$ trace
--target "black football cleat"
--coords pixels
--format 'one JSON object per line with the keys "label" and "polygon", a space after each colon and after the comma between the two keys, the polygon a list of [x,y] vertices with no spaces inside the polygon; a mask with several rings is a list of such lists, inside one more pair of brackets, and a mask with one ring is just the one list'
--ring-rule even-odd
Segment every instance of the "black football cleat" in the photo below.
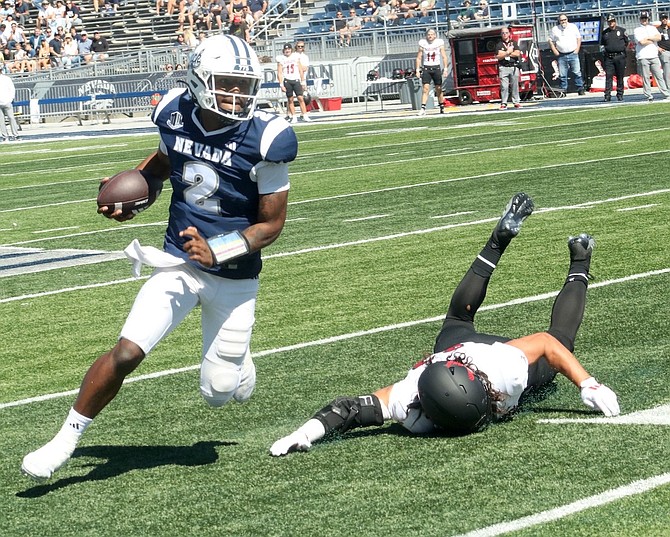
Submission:
{"label": "black football cleat", "polygon": [[521,225],[526,218],[531,215],[534,209],[534,204],[532,198],[528,195],[524,193],[517,193],[512,197],[505,210],[502,217],[499,221],[494,230],[494,234],[497,238],[510,240],[518,235]]}
{"label": "black football cleat", "polygon": [[595,239],[591,236],[585,233],[583,233],[577,236],[570,236],[568,239],[568,245],[570,252],[570,258],[571,262],[578,261],[586,261],[590,260],[595,244]]}

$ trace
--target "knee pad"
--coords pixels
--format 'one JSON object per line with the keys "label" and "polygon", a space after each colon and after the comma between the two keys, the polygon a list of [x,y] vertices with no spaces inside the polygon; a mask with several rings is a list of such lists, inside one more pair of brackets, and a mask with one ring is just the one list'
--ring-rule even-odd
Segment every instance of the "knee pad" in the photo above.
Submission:
{"label": "knee pad", "polygon": [[[224,329],[220,333],[209,352],[205,354],[201,365],[200,384],[200,390],[203,397],[210,406],[217,407],[222,406],[234,397],[244,400],[250,396],[255,384],[255,368],[253,372],[252,389],[248,389],[249,375],[245,362],[245,358],[249,353],[248,348],[251,331],[237,331]],[[244,397],[248,390],[248,395]]]}

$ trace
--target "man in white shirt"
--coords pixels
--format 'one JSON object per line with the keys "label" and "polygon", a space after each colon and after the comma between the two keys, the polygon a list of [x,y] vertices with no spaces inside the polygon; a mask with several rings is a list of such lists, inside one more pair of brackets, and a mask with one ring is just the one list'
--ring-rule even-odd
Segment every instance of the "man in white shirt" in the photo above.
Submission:
{"label": "man in white shirt", "polygon": [[659,51],[658,42],[661,41],[661,34],[655,26],[649,23],[649,12],[643,11],[640,15],[640,26],[636,27],[634,31],[634,38],[636,46],[636,57],[638,72],[641,76],[643,80],[643,92],[649,102],[653,101],[650,76],[653,74],[659,89],[665,99],[670,98],[670,91],[666,85],[663,74],[659,57]]}
{"label": "man in white shirt", "polygon": [[[0,74],[0,132],[1,138],[0,142],[5,142],[9,140],[20,140],[18,133],[18,125],[14,116],[14,112],[12,103],[15,97],[15,87],[11,78],[4,74]],[[6,119],[8,120],[11,132],[9,139],[6,127]]]}
{"label": "man in white shirt", "polygon": [[585,95],[584,84],[582,77],[579,56],[582,41],[580,32],[576,25],[568,22],[568,18],[566,14],[561,14],[558,19],[559,24],[553,27],[548,42],[553,53],[557,58],[559,69],[559,75],[560,89],[567,92],[569,74],[572,73],[577,90],[579,95]]}
{"label": "man in white shirt", "polygon": [[474,318],[485,297],[489,281],[501,257],[534,207],[532,199],[524,193],[517,193],[511,200],[484,247],[474,261],[454,292],[441,330],[436,339],[433,354],[419,361],[402,380],[367,395],[356,397],[339,397],[324,407],[294,432],[276,441],[269,450],[273,456],[282,456],[294,451],[307,451],[312,443],[332,432],[343,433],[356,427],[381,426],[387,419],[399,422],[409,431],[416,434],[443,432],[450,434],[467,434],[481,430],[494,419],[509,416],[524,393],[548,384],[559,371],[579,387],[582,400],[588,407],[599,410],[606,416],[617,416],[620,411],[616,394],[607,387],[598,383],[582,366],[572,352],[577,332],[581,324],[585,306],[591,256],[594,244],[593,238],[585,234],[569,238],[570,262],[568,274],[553,306],[550,325],[547,331],[513,339],[478,332],[474,325]]}

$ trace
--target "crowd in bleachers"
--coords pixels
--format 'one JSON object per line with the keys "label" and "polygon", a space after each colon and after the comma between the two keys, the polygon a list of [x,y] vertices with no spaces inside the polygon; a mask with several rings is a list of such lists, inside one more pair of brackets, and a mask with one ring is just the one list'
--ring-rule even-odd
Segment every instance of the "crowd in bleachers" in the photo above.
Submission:
{"label": "crowd in bleachers", "polygon": [[97,61],[103,61],[108,58],[109,44],[99,31],[88,32],[83,28],[82,9],[74,0],[41,0],[38,7],[29,0],[5,0],[0,10],[0,58],[2,73],[26,73],[55,68],[69,68]]}
{"label": "crowd in bleachers", "polygon": [[[345,0],[326,4],[323,10],[312,15],[306,28],[298,29],[299,37],[319,39],[325,34],[335,34],[339,32],[338,13],[347,21],[355,17],[362,19],[361,25],[355,25],[354,33],[364,36],[373,31],[384,29],[392,31],[411,31],[413,27],[431,25],[444,25],[452,29],[485,26],[503,22],[502,13],[504,0],[429,0]],[[594,15],[612,12],[623,14],[629,12],[636,15],[640,10],[653,8],[656,4],[655,0],[521,0],[514,3],[516,19],[524,23],[530,23],[535,15],[552,19],[560,13],[571,13],[575,15]],[[355,14],[349,12],[355,10]]]}

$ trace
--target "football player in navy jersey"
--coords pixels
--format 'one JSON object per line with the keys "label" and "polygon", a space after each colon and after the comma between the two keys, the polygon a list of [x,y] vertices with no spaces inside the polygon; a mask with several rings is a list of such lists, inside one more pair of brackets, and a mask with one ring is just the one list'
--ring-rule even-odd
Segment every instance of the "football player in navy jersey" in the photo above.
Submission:
{"label": "football player in navy jersey", "polygon": [[532,199],[522,192],[513,197],[488,241],[471,266],[453,294],[442,328],[435,342],[433,354],[418,362],[402,380],[368,395],[338,398],[327,405],[294,432],[276,441],[269,450],[273,456],[281,456],[293,451],[306,451],[316,441],[333,432],[342,433],[355,427],[380,426],[387,420],[399,422],[412,433],[420,434],[441,431],[451,434],[466,434],[483,429],[494,419],[511,415],[524,392],[546,385],[560,371],[580,389],[583,402],[592,409],[597,409],[607,416],[619,415],[618,398],[612,390],[596,381],[584,368],[572,353],[577,332],[583,318],[591,257],[594,244],[593,238],[585,234],[569,238],[570,264],[567,278],[554,303],[549,330],[514,339],[477,332],[474,325],[474,317],[485,297],[490,278],[503,253],[534,208]]}
{"label": "football player in navy jersey", "polygon": [[[24,457],[21,471],[38,480],[47,479],[69,460],[84,430],[105,406],[115,397],[127,375],[137,368],[147,354],[197,306],[201,307],[203,343],[200,372],[200,391],[207,404],[217,408],[232,399],[239,402],[248,400],[254,390],[256,374],[249,350],[261,264],[260,250],[277,239],[285,222],[289,186],[288,165],[297,155],[297,139],[289,124],[281,117],[256,110],[256,97],[263,74],[256,54],[245,41],[225,34],[206,39],[193,51],[187,71],[187,87],[168,92],[151,115],[160,133],[159,147],[138,166],[150,184],[169,180],[173,189],[163,251],[134,242],[125,250],[138,276],[142,263],[156,268],[139,293],[114,348],[97,359],[86,373],[78,395],[62,428],[50,442]],[[98,212],[121,221],[133,217],[103,206]]]}

